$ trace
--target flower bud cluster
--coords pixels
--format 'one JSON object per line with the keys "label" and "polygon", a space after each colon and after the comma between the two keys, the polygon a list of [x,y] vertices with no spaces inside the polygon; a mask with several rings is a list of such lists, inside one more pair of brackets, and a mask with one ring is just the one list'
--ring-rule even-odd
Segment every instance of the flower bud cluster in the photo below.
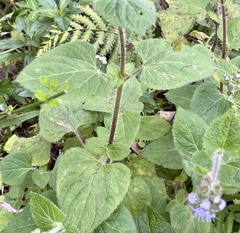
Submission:
{"label": "flower bud cluster", "polygon": [[105,56],[101,57],[100,55],[96,55],[96,59],[100,61],[102,64],[107,65],[107,60]]}
{"label": "flower bud cluster", "polygon": [[221,199],[220,196],[216,196],[209,200],[210,199],[206,199],[200,200],[200,199],[197,194],[192,192],[188,194],[187,198],[189,205],[190,210],[193,212],[193,216],[194,218],[198,218],[201,221],[211,222],[210,221],[215,219],[216,218],[216,214],[225,208],[226,204],[225,200]]}
{"label": "flower bud cluster", "polygon": [[240,89],[240,69],[239,69],[236,74],[234,74],[232,78],[230,75],[226,75],[225,78],[224,78],[227,83],[228,93],[230,94],[234,94],[234,92]]}

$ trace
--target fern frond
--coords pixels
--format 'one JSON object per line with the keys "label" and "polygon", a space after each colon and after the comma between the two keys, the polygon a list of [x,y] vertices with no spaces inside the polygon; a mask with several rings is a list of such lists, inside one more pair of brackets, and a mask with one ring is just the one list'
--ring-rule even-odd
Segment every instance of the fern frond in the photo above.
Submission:
{"label": "fern frond", "polygon": [[101,18],[94,10],[93,12],[93,9],[88,6],[77,6],[77,8],[81,10],[93,20],[98,28],[101,28],[103,30],[108,30],[108,28],[104,21]]}
{"label": "fern frond", "polygon": [[71,15],[71,21],[69,24],[69,28],[65,31],[60,30],[55,26],[50,30],[48,35],[45,36],[45,40],[42,44],[41,48],[38,52],[38,56],[59,45],[68,41],[83,40],[93,44],[95,48],[97,53],[102,56],[110,55],[112,50],[117,44],[117,33],[115,32],[115,28],[101,18],[93,9],[88,6],[76,6],[83,12],[81,14],[77,14]]}

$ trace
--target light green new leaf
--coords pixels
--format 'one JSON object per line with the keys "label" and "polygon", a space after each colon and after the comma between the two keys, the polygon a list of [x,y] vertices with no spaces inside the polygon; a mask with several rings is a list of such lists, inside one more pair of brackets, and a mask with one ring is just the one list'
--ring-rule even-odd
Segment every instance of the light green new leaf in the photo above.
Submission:
{"label": "light green new leaf", "polygon": [[96,233],[137,233],[137,231],[133,220],[131,215],[127,209],[122,205],[120,205],[105,222],[104,222],[93,232]]}
{"label": "light green new leaf", "polygon": [[198,87],[193,96],[190,107],[190,111],[191,111],[199,115],[206,123],[210,123],[215,119],[220,116],[230,108],[231,104],[230,102],[225,99],[224,95],[221,94],[215,84],[211,82],[204,82]]}
{"label": "light green new leaf", "polygon": [[158,165],[160,165],[166,168],[173,169],[182,169],[183,167],[182,161],[180,155],[177,151],[174,145],[173,138],[171,134],[169,134],[157,140],[152,142],[145,147],[141,152],[140,155],[144,157],[150,161]]}
{"label": "light green new leaf", "polygon": [[139,130],[136,137],[140,140],[154,140],[159,138],[163,136],[169,132],[171,128],[170,124],[159,116],[142,116],[141,118],[141,122]]}
{"label": "light green new leaf", "polygon": [[143,35],[148,27],[155,24],[156,18],[156,12],[155,8],[154,3],[148,0],[96,0],[96,9],[98,13],[113,24],[120,26],[126,29],[128,29]]}
{"label": "light green new leaf", "polygon": [[175,117],[174,122],[173,129],[173,133],[175,145],[177,150],[184,155],[190,156],[195,152],[202,149],[202,139],[205,132],[207,128],[207,124],[205,123],[203,119],[196,114],[183,109],[179,108]]}
{"label": "light green new leaf", "polygon": [[169,90],[165,95],[168,100],[172,102],[172,103],[178,107],[180,107],[184,109],[189,110],[190,106],[191,100],[195,91],[198,86],[196,85],[188,85],[178,88]]}
{"label": "light green new leaf", "polygon": [[45,139],[50,142],[56,142],[62,138],[64,134],[71,132],[78,136],[78,127],[82,125],[89,124],[95,122],[97,115],[94,113],[86,111],[82,109],[82,104],[75,101],[71,101],[61,100],[61,103],[56,107],[51,107],[47,104],[43,105],[40,111],[39,121],[40,129],[40,133]]}
{"label": "light green new leaf", "polygon": [[[240,25],[240,17],[235,17],[237,18],[234,18],[227,20],[227,46],[229,50],[236,49],[234,50],[238,50],[240,47],[240,42],[238,38],[240,37],[240,29],[239,31]],[[221,40],[223,40],[223,28],[222,26],[219,28],[218,35]]]}
{"label": "light green new leaf", "polygon": [[31,162],[32,157],[29,153],[23,152],[14,152],[3,158],[5,159],[1,160],[0,166],[0,170],[2,174],[2,179],[4,184],[5,183],[11,185],[20,185],[25,179],[29,173],[32,169]]}
{"label": "light green new leaf", "polygon": [[43,230],[49,230],[53,228],[56,224],[63,221],[65,217],[65,216],[61,210],[52,202],[48,199],[36,193],[31,193],[31,198],[30,202],[31,214],[33,219],[37,226]]}
{"label": "light green new leaf", "polygon": [[40,83],[39,77],[43,76],[47,76],[50,78],[57,77],[57,84],[60,85],[66,82],[69,84],[68,93],[60,97],[62,99],[85,100],[105,97],[108,93],[108,85],[106,80],[99,73],[96,66],[95,51],[92,45],[83,41],[75,41],[77,42],[72,42],[61,45],[44,54],[40,57],[36,59],[25,68],[17,77],[16,81],[26,88],[34,92],[39,90],[46,91],[46,90]]}
{"label": "light green new leaf", "polygon": [[48,183],[50,179],[51,175],[51,173],[37,169],[33,171],[32,178],[33,181],[39,188],[43,189]]}
{"label": "light green new leaf", "polygon": [[238,111],[234,108],[232,108],[225,113],[221,116],[211,123],[204,136],[203,140],[203,144],[204,148],[205,148],[212,151],[219,149],[223,149],[225,151],[230,153],[234,153],[239,152],[240,144],[240,115]]}
{"label": "light green new leaf", "polygon": [[152,209],[148,206],[146,206],[137,216],[135,220],[135,223],[137,227],[138,233],[176,233],[166,220],[165,218],[159,215]]}
{"label": "light green new leaf", "polygon": [[9,212],[5,211],[7,210],[1,209],[0,212],[0,232],[2,232],[5,227],[6,227],[8,223],[11,219],[13,217],[13,213]]}
{"label": "light green new leaf", "polygon": [[25,151],[32,155],[32,165],[35,166],[41,166],[45,165],[49,162],[50,158],[50,148],[51,146],[49,142],[45,141],[41,135],[37,133],[37,135],[32,137],[26,138],[20,138],[15,135],[14,135],[10,138],[9,139],[5,145],[4,150],[9,153],[19,151]]}
{"label": "light green new leaf", "polygon": [[152,200],[151,193],[147,184],[143,178],[138,176],[131,180],[131,183],[127,192],[126,196],[123,201],[123,203],[125,206],[130,212],[133,217],[135,217],[146,205],[150,205]]}
{"label": "light green new leaf", "polygon": [[180,52],[174,52],[170,47],[165,40],[159,39],[151,39],[149,40],[144,40],[140,42],[136,49],[143,61],[142,72],[140,76],[140,80],[144,83],[143,84],[151,88],[160,89],[170,89],[180,87],[191,82],[199,80],[205,78],[213,73],[215,66],[207,48],[200,46],[196,46],[190,47],[184,46]]}
{"label": "light green new leaf", "polygon": [[66,154],[60,158],[58,169],[57,182],[57,195],[59,204],[61,208],[66,215],[66,219],[65,221],[66,225],[74,224],[78,227],[81,233],[86,233],[91,232],[111,215],[123,199],[128,189],[130,182],[130,171],[124,164],[116,163],[103,165],[87,151],[80,148],[74,148],[67,150]]}
{"label": "light green new leaf", "polygon": [[34,231],[37,227],[34,222],[32,218],[29,205],[27,205],[22,211],[14,215],[10,222],[9,223],[4,230],[4,233],[25,233]]}

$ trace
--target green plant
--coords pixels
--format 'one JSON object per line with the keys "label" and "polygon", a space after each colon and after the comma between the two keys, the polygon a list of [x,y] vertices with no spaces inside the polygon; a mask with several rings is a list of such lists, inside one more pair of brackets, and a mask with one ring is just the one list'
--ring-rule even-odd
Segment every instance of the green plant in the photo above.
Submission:
{"label": "green plant", "polygon": [[[167,5],[162,0],[157,7],[163,7],[166,11],[157,16],[154,3],[149,0],[95,0],[95,11],[113,27],[117,28],[115,33],[119,36],[118,58],[116,62],[96,57],[96,33],[92,43],[84,41],[75,41],[63,44],[47,52],[32,62],[18,75],[16,82],[34,94],[39,99],[29,107],[40,106],[39,123],[34,136],[23,138],[14,135],[8,139],[4,148],[8,155],[3,158],[0,164],[2,182],[10,186],[10,191],[2,196],[1,227],[2,232],[113,232],[233,232],[239,229],[239,167],[240,127],[239,98],[239,74],[240,60],[236,51],[240,46],[234,36],[239,34],[238,15],[226,21],[226,3],[229,11],[240,6],[233,2],[199,0],[195,1],[169,0]],[[164,119],[154,114],[157,104],[155,99],[158,94],[163,94],[158,90],[169,90],[165,95],[168,100],[176,106],[176,114],[172,125]],[[133,48],[141,60],[141,63],[133,63],[126,47],[134,33],[142,36]],[[162,29],[162,38],[144,39],[144,34],[156,21],[158,16]],[[173,14],[175,27],[188,20],[188,27],[179,29],[178,37],[173,29],[168,30],[164,22],[167,14]],[[63,146],[52,170],[49,166],[51,145]],[[27,106],[17,109],[11,109],[0,114],[10,116],[26,110]],[[175,6],[181,6],[181,20],[175,19],[180,10]],[[207,27],[211,24],[215,26],[212,31]],[[226,47],[231,54],[227,58]],[[142,149],[134,147],[138,142]],[[203,32],[207,37],[199,37]],[[193,13],[198,16],[193,19]]]}

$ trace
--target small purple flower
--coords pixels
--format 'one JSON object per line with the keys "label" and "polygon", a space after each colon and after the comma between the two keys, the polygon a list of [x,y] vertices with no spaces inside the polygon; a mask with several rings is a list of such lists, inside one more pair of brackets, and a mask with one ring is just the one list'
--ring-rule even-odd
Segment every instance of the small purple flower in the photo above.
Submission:
{"label": "small purple flower", "polygon": [[211,202],[207,199],[206,199],[202,200],[202,202],[200,204],[200,208],[202,208],[204,210],[209,211],[211,207]]}
{"label": "small purple flower", "polygon": [[214,205],[215,204],[219,204],[221,201],[222,200],[220,196],[215,196],[213,200]]}
{"label": "small purple flower", "polygon": [[197,201],[198,197],[196,193],[189,193],[187,197],[187,199],[190,205],[191,203],[193,205],[197,203]]}
{"label": "small purple flower", "polygon": [[225,200],[221,200],[221,201],[218,205],[218,209],[219,211],[223,210],[226,206],[226,201]]}
{"label": "small purple flower", "polygon": [[216,215],[211,213],[207,210],[202,209],[204,208],[199,207],[195,209],[194,208],[190,208],[193,210],[194,214],[193,218],[194,217],[198,217],[197,218],[202,221],[210,222],[211,220],[216,218]]}

